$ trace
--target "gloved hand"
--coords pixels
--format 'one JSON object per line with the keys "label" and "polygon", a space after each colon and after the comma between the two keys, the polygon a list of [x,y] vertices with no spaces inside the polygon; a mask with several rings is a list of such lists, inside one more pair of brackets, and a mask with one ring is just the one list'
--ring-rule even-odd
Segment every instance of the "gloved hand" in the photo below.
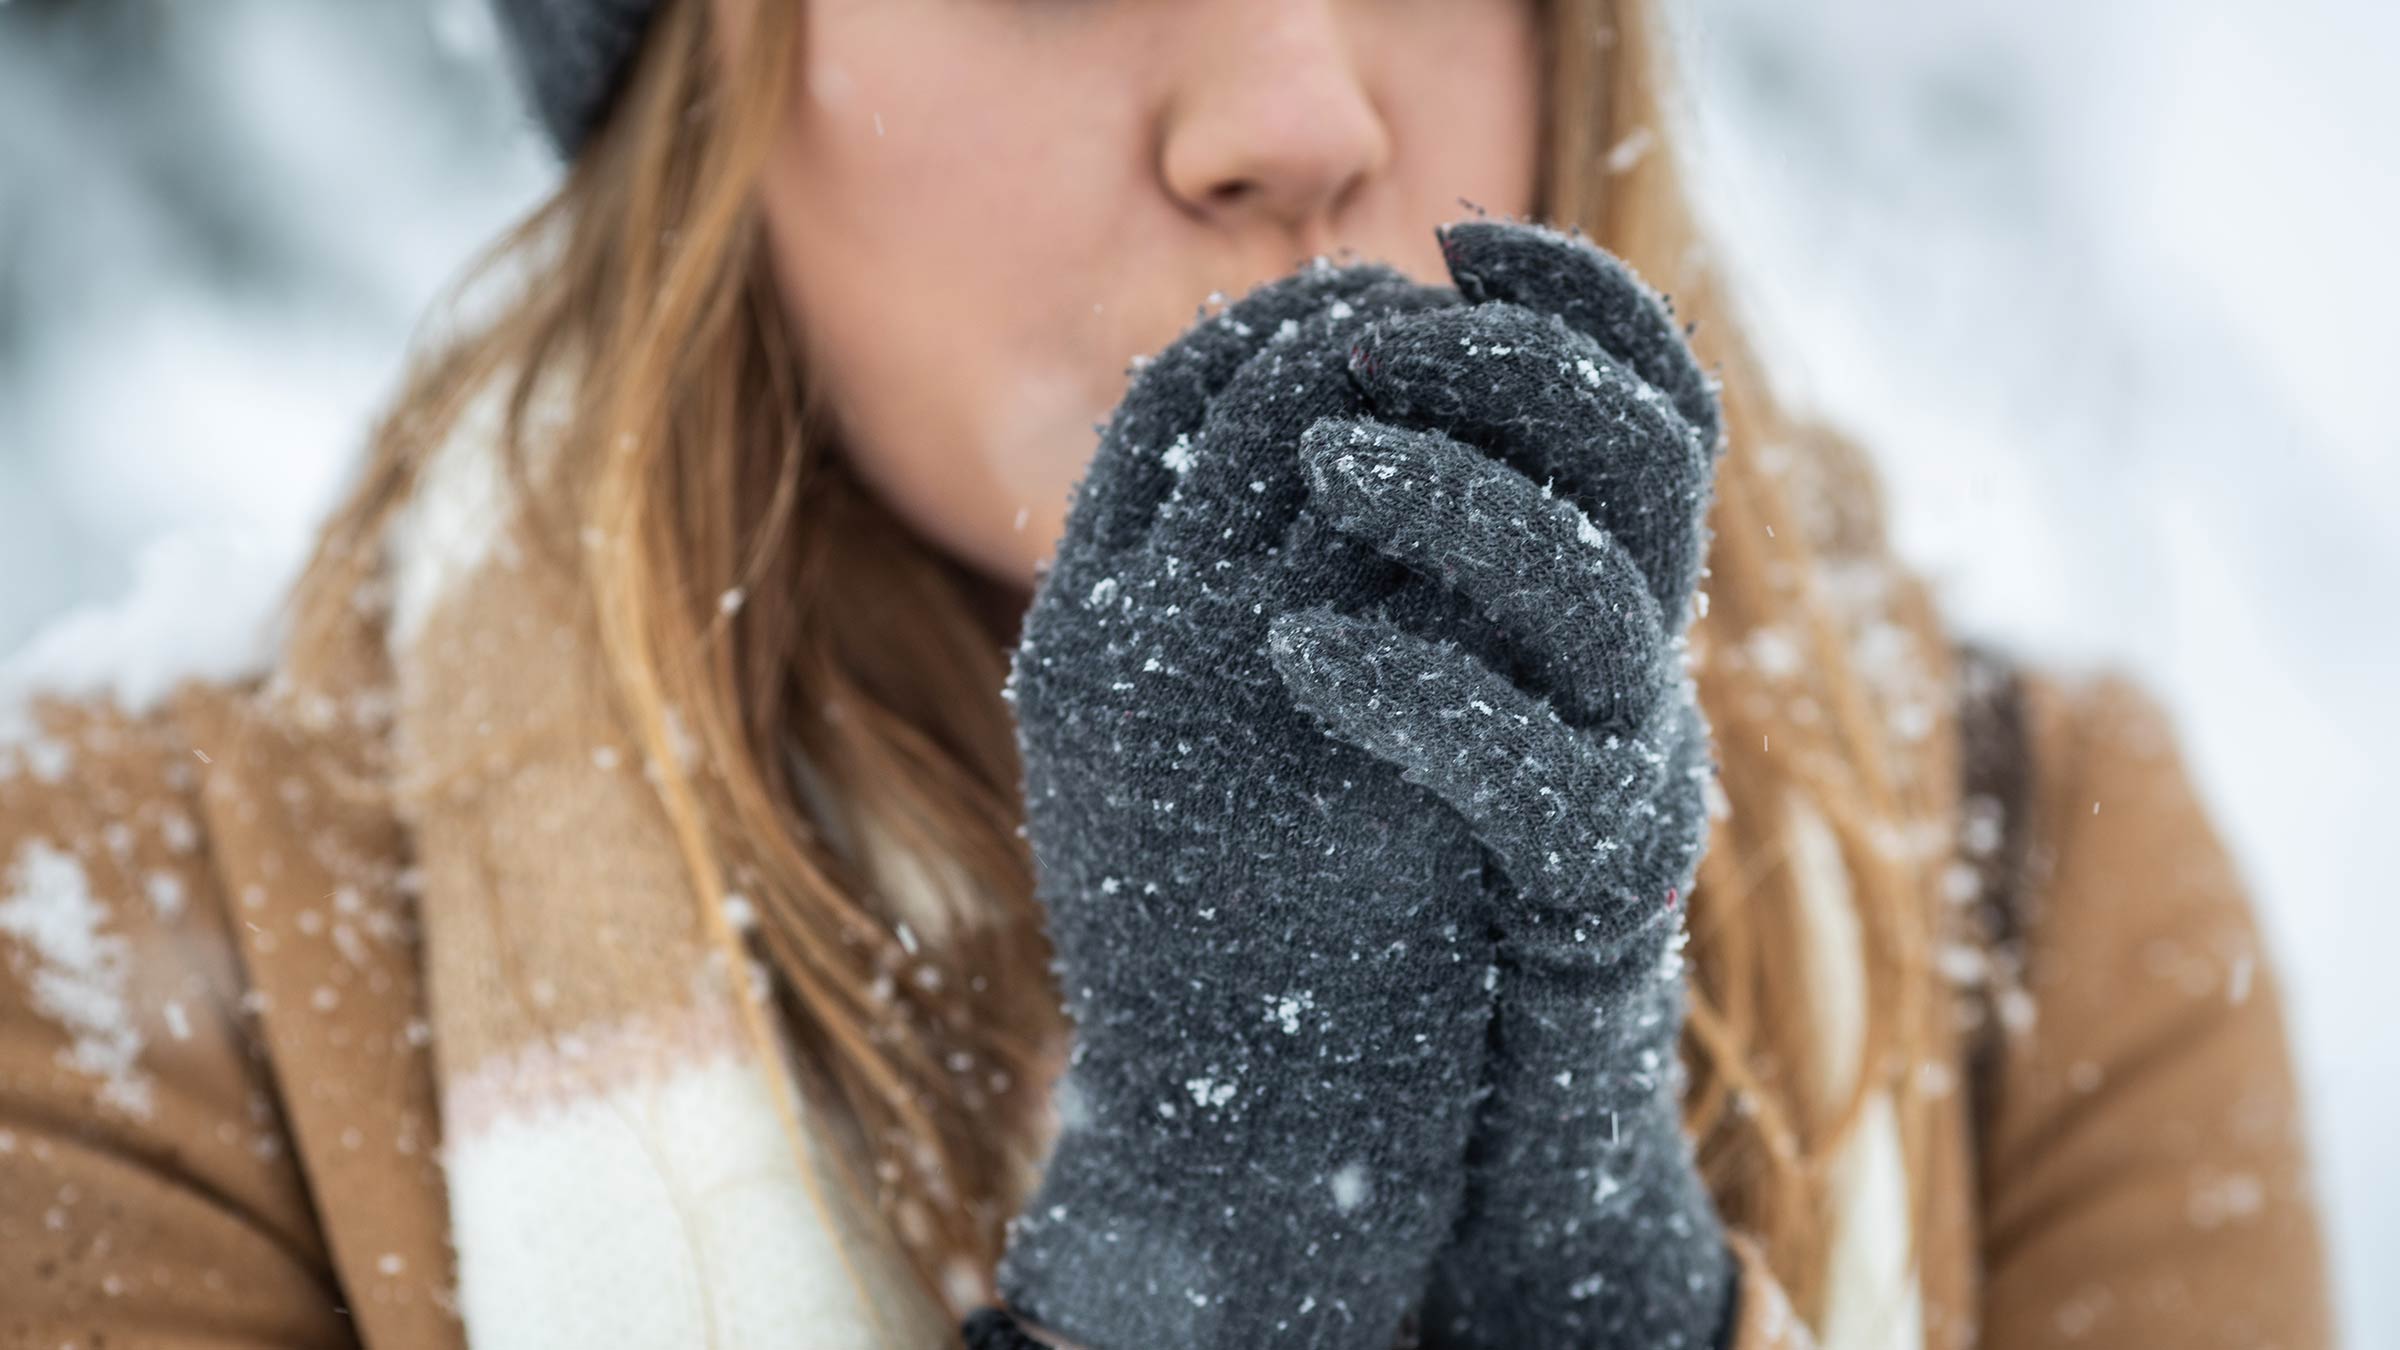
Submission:
{"label": "gloved hand", "polygon": [[1482,850],[1447,807],[1380,756],[1328,737],[1292,700],[1266,651],[1270,623],[1313,605],[1354,612],[1385,602],[1430,625],[1472,617],[1449,593],[1301,512],[1309,497],[1297,448],[1305,427],[1364,408],[1347,363],[1352,340],[1369,318],[1456,309],[1457,292],[1414,285],[1389,268],[1312,268],[1261,289],[1180,340],[1136,376],[1076,494],[1061,545],[1028,610],[1005,690],[1019,723],[1029,843],[1076,1041],[1054,1097],[1061,1125],[1039,1189],[1013,1225],[997,1284],[1018,1319],[1093,1350],[1268,1346],[1388,1348],[1456,1217],[1489,1017],[1488,950],[1479,917]]}
{"label": "gloved hand", "polygon": [[1373,414],[1312,425],[1301,449],[1317,509],[1343,530],[1470,597],[1506,639],[1501,659],[1395,621],[1316,607],[1275,617],[1269,630],[1276,669],[1335,736],[1370,751],[1452,804],[1497,861],[1474,923],[1498,948],[1497,1011],[1463,1217],[1435,1272],[1422,1319],[1427,1346],[1702,1348],[1720,1344],[1731,1309],[1732,1262],[1680,1125],[1681,908],[1706,836],[1707,728],[1681,661],[1719,438],[1715,397],[1664,306],[1620,263],[1584,241],[1524,226],[1476,222],[1444,232],[1451,271],[1470,304],[1378,319],[1361,336],[1351,363]]}

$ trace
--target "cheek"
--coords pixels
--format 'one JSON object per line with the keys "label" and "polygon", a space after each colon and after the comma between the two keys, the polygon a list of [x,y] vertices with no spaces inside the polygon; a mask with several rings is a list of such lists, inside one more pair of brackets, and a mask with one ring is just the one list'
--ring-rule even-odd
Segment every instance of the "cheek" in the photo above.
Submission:
{"label": "cheek", "polygon": [[1544,93],[1543,22],[1530,0],[1503,3],[1458,3],[1419,7],[1394,26],[1378,65],[1384,74],[1379,102],[1402,149],[1394,167],[1405,191],[1424,199],[1441,221],[1468,213],[1460,198],[1494,214],[1534,211]]}
{"label": "cheek", "polygon": [[1093,424],[1106,415],[1110,395],[1094,388],[1091,356],[1056,336],[1074,325],[1062,318],[1048,332],[994,323],[994,314],[1023,313],[979,276],[961,276],[952,284],[919,273],[906,285],[845,291],[838,301],[821,289],[804,301],[814,367],[842,433],[841,447],[861,476],[896,512],[937,545],[995,576],[1027,583],[1062,525],[1067,494],[1097,442]]}
{"label": "cheek", "polygon": [[[1026,582],[1056,536],[1068,491],[1097,443],[1093,429],[1120,391],[1122,360],[1134,350],[1116,330],[1108,239],[1125,192],[1125,169],[1096,157],[1139,138],[1104,134],[1108,108],[1027,97],[1035,72],[1019,71],[1005,44],[938,39],[922,21],[907,42],[899,21],[918,6],[896,0],[880,11],[838,10],[811,31],[813,57],[766,180],[766,218],[778,279],[803,328],[808,359],[859,473],[895,510],[934,542],[991,573]],[[1085,125],[1068,129],[1045,120],[1052,102]],[[960,120],[959,108],[1007,109],[1007,116]]]}

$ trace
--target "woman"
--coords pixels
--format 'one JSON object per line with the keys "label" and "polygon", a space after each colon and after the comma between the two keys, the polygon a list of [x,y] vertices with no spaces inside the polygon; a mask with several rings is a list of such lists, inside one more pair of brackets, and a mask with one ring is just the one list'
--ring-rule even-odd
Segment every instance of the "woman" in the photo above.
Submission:
{"label": "woman", "polygon": [[[430,350],[303,581],[273,675],[141,710],[53,702],[0,753],[0,1333],[22,1345],[884,1345],[1089,1343],[2310,1346],[2331,1337],[2277,988],[2245,900],[2153,703],[2122,680],[2022,673],[1954,650],[1885,546],[1868,479],[1846,446],[1784,415],[1742,343],[1675,184],[1655,19],[1639,2],[1040,6],[600,0],[503,8],[569,172],[555,199],[495,252],[502,303]],[[1444,231],[1459,201],[1578,227],[1670,297],[1691,338],[1587,245],[1502,225]],[[1558,755],[1427,754],[1480,696]],[[1592,407],[1617,420],[1484,455],[1463,428],[1573,430]],[[1560,821],[1599,866],[1564,883],[1540,862]],[[1136,368],[1213,292],[1242,298]],[[1340,249],[1389,268],[1311,266]]]}

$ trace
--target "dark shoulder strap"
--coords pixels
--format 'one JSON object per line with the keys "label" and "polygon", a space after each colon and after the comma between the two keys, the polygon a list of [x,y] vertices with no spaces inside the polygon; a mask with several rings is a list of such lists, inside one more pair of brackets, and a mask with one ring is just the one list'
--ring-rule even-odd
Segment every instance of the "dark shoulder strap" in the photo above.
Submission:
{"label": "dark shoulder strap", "polygon": [[[1968,1049],[1968,1072],[1980,1108],[1990,1102],[2001,1038],[2014,1012],[2010,1001],[2022,998],[2020,957],[2026,904],[2025,827],[2033,776],[2020,673],[2011,658],[1994,648],[1967,642],[1958,648],[1962,807],[1958,859],[1973,881],[1969,918],[1982,952],[1984,977],[1970,999],[1981,1016],[1973,1028]],[[1978,1108],[1974,1118],[1982,1120],[1988,1112]]]}
{"label": "dark shoulder strap", "polygon": [[1974,871],[1977,917],[1985,937],[2001,946],[2013,945],[2021,930],[2019,910],[2024,821],[2032,778],[2021,683],[2016,665],[2008,655],[1978,643],[1960,645],[1959,716],[1962,781],[1961,859]]}

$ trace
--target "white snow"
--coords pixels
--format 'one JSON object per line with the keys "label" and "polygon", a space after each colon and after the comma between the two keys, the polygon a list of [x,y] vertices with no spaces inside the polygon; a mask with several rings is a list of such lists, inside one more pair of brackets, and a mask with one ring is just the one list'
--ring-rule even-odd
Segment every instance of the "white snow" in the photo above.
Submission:
{"label": "white snow", "polygon": [[85,868],[74,855],[38,839],[21,846],[0,886],[0,957],[25,980],[35,1011],[56,1023],[68,1036],[61,1063],[100,1082],[100,1100],[109,1107],[141,1119],[154,1110],[154,1087],[139,1063],[145,1040],[129,1000],[130,952],[126,938],[109,930],[110,914],[93,894]]}
{"label": "white snow", "polygon": [[747,934],[756,930],[759,918],[755,904],[747,896],[737,892],[728,892],[722,900],[722,912],[727,924],[736,933]]}
{"label": "white snow", "polygon": [[1279,1026],[1284,1035],[1297,1035],[1301,1025],[1301,1015],[1314,1007],[1313,990],[1303,990],[1268,999],[1267,1020]]}
{"label": "white snow", "polygon": [[181,913],[186,900],[186,889],[181,879],[173,873],[155,870],[144,879],[145,892],[159,918],[172,919]]}
{"label": "white snow", "polygon": [[23,700],[33,692],[109,696],[131,712],[148,708],[184,678],[230,679],[263,670],[275,639],[272,618],[294,571],[306,536],[299,533],[251,533],[228,527],[193,526],[176,530],[140,547],[130,588],[115,600],[65,612],[41,627],[19,648],[0,657],[0,752],[13,745],[29,760],[38,776],[54,780],[63,774],[63,748],[36,740]]}
{"label": "white snow", "polygon": [[1237,1090],[1234,1084],[1218,1080],[1210,1076],[1202,1075],[1188,1079],[1184,1085],[1196,1104],[1213,1108],[1222,1107],[1233,1098]]}
{"label": "white snow", "polygon": [[1327,1182],[1337,1211],[1343,1214],[1353,1213],[1365,1203],[1372,1191],[1371,1181],[1363,1164],[1352,1162],[1337,1170]]}

